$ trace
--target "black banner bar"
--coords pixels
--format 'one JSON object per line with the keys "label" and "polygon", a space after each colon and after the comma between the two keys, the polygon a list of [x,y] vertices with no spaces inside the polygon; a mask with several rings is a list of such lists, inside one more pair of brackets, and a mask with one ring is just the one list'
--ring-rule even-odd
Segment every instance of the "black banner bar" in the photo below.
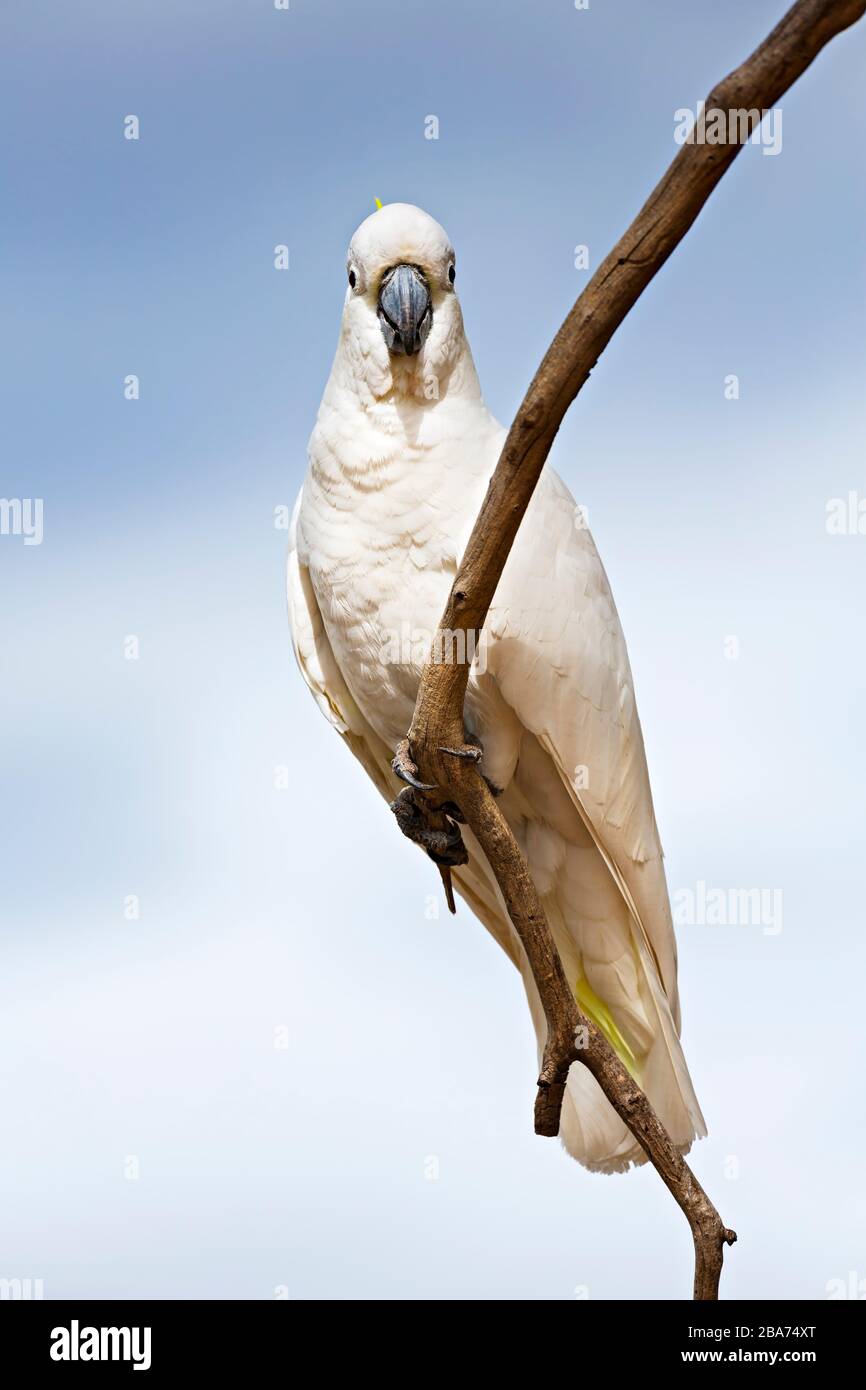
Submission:
{"label": "black banner bar", "polygon": [[[525,1353],[538,1330],[538,1313],[514,1314],[508,1303],[334,1302],[99,1301],[5,1301],[0,1302],[0,1365],[43,1374],[99,1376],[101,1368],[151,1378],[191,1371],[200,1379],[269,1369],[284,1374],[322,1356],[331,1376],[342,1360],[348,1370],[371,1369],[379,1345],[385,1362],[410,1338],[425,1373],[454,1374],[456,1350],[450,1334],[459,1334],[463,1369],[474,1347],[496,1363],[512,1344],[496,1325],[504,1312],[509,1320],[506,1334],[517,1334]],[[863,1302],[724,1302],[708,1304],[645,1302],[585,1302],[566,1302],[553,1313],[552,1329],[560,1339],[564,1370],[575,1356],[575,1368],[603,1358],[612,1376],[640,1360],[647,1372],[718,1365],[805,1366],[823,1375],[858,1362],[864,1328]]]}

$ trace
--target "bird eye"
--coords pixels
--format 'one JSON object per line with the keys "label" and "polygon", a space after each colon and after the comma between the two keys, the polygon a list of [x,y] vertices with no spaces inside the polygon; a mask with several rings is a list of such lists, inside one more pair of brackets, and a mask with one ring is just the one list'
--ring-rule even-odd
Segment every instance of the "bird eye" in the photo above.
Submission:
{"label": "bird eye", "polygon": [[348,276],[349,286],[354,290],[356,283],[356,275],[354,270],[350,269]]}
{"label": "bird eye", "polygon": [[455,280],[455,268],[454,264],[450,264],[448,272],[448,277],[451,284],[453,284]]}

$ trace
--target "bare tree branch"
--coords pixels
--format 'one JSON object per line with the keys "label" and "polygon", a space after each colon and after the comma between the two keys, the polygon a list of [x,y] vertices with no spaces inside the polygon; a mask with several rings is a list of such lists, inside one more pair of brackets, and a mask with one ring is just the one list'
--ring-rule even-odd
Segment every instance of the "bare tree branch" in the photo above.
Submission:
{"label": "bare tree branch", "polygon": [[[457,804],[494,872],[531,967],[548,1024],[535,1108],[535,1129],[541,1135],[557,1135],[567,1072],[575,1061],[588,1067],[610,1102],[647,1154],[689,1221],[695,1247],[694,1299],[717,1299],[724,1244],[735,1241],[647,1101],[595,1024],[582,1016],[561,964],[538,894],[513,835],[472,759],[452,755],[465,745],[463,710],[469,663],[430,662],[424,670],[407,747],[423,781],[435,784],[436,793],[412,792],[417,802],[428,802],[435,825],[445,824],[440,807],[445,800]],[[597,271],[564,322],[542,362],[511,427],[450,594],[433,651],[452,650],[444,634],[479,635],[515,537],[561,421],[618,326],[693,223],[717,183],[739,153],[741,144],[685,143],[629,228]],[[830,39],[864,15],[866,0],[798,0],[757,50],[708,95],[706,110],[763,112],[773,107]],[[475,651],[472,640],[462,650]]]}

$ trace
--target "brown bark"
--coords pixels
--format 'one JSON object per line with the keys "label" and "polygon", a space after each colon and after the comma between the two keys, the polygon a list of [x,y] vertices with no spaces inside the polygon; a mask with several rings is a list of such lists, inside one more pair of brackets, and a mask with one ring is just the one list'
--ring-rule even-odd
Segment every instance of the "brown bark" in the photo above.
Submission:
{"label": "brown bark", "polygon": [[[599,1030],[581,1015],[558,956],[536,889],[517,845],[474,761],[443,751],[464,746],[463,706],[469,671],[467,663],[430,662],[422,678],[409,737],[410,754],[424,780],[436,785],[434,804],[445,798],[457,804],[489,861],[527,955],[543,1006],[548,1028],[535,1107],[535,1132],[556,1136],[566,1077],[574,1061],[586,1065],[644,1150],[687,1217],[695,1244],[694,1299],[717,1299],[724,1244],[735,1241],[648,1103]],[[562,418],[619,324],[691,226],[712,191],[739,152],[741,145],[684,144],[628,230],[593,276],[556,335],[514,419],[445,608],[439,632],[479,635],[509,552]],[[757,50],[709,94],[705,110],[771,109],[831,38],[864,15],[866,0],[798,0]],[[453,645],[444,639],[433,650],[450,651]]]}

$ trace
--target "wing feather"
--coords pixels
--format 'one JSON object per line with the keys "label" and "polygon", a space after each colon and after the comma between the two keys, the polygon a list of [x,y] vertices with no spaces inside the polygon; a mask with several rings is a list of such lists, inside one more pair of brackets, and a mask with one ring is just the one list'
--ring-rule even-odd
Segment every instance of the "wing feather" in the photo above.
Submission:
{"label": "wing feather", "polygon": [[390,801],[396,794],[399,785],[390,768],[390,754],[385,744],[361,713],[337,665],[324,625],[307,568],[300,562],[297,544],[297,524],[302,492],[296,502],[290,527],[287,572],[287,590],[290,626],[294,651],[300,671],[319,708],[362,764],[382,795]]}
{"label": "wing feather", "polygon": [[489,669],[505,702],[548,754],[577,813],[595,843],[656,965],[677,1023],[679,1019],[676,948],[659,836],[625,641],[607,577],[580,509],[559,476],[549,469],[544,472],[503,575],[490,615],[491,638]]}

